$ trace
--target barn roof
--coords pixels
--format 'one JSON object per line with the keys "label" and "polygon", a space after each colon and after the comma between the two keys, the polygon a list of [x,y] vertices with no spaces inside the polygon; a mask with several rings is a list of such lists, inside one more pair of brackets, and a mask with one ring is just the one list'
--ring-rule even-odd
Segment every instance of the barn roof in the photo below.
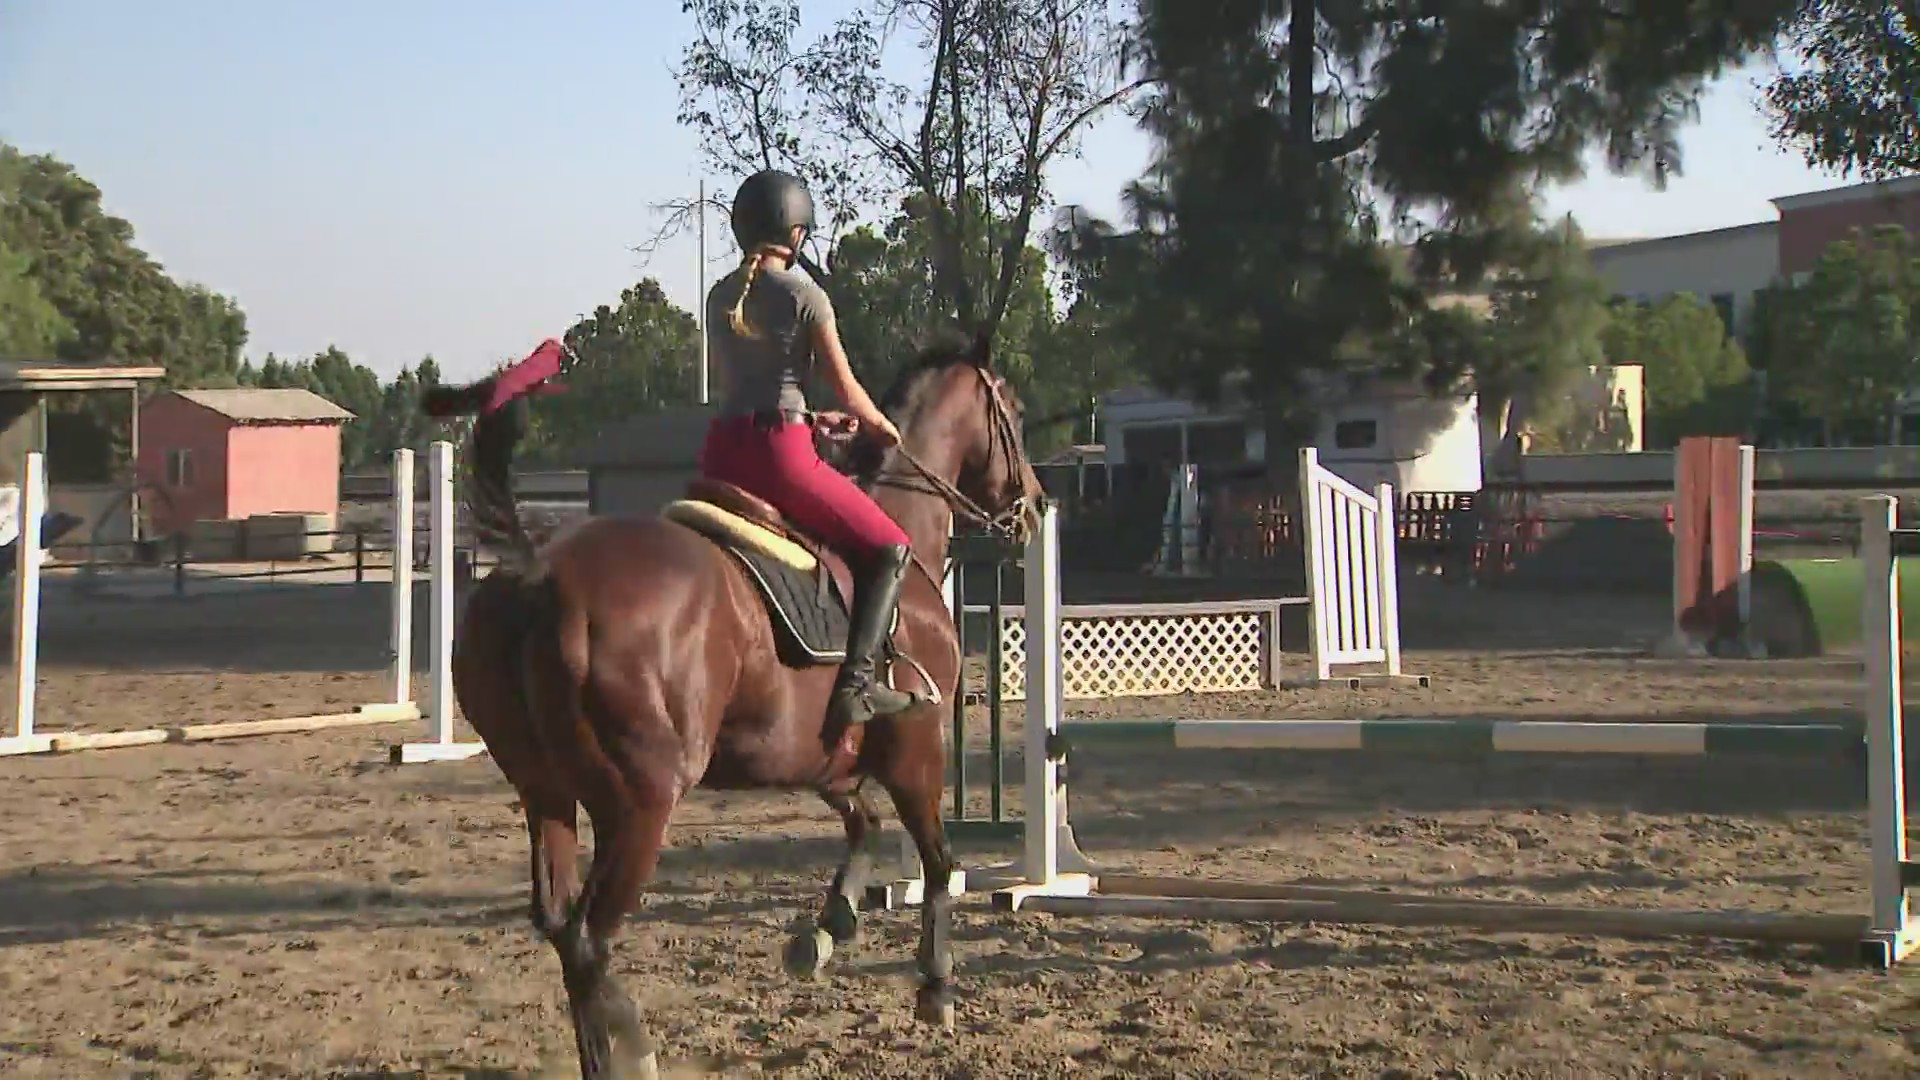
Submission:
{"label": "barn roof", "polygon": [[86,363],[49,359],[0,357],[0,391],[80,391],[136,389],[142,384],[161,380],[165,375],[165,368],[108,362]]}
{"label": "barn roof", "polygon": [[181,397],[239,423],[305,423],[344,422],[355,418],[355,414],[308,390],[299,388],[239,388],[235,389],[203,389],[174,391]]}

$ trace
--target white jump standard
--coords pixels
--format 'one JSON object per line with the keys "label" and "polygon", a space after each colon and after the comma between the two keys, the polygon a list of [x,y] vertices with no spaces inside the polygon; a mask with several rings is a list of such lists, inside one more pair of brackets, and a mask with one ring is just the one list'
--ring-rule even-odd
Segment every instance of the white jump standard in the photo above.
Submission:
{"label": "white jump standard", "polygon": [[1862,500],[1861,560],[1864,577],[1863,600],[1864,715],[1869,754],[1868,792],[1870,823],[1872,921],[1864,947],[1870,961],[1889,967],[1920,951],[1920,925],[1908,889],[1920,888],[1920,863],[1912,861],[1906,834],[1904,794],[1903,677],[1899,573],[1897,555],[1920,555],[1920,529],[1897,529],[1897,499],[1877,494]]}
{"label": "white jump standard", "polygon": [[[320,715],[174,725],[115,732],[39,732],[36,713],[39,627],[44,550],[42,528],[47,502],[44,454],[29,451],[23,459],[19,536],[16,544],[13,589],[12,654],[15,674],[13,731],[0,738],[0,756],[112,749],[292,733],[412,721],[420,714],[410,699],[404,678],[397,680],[390,700],[356,707],[352,711]],[[411,504],[411,472],[403,478],[396,473],[394,500]],[[395,612],[398,625],[402,583],[396,581]]]}
{"label": "white jump standard", "polygon": [[[477,741],[460,742],[455,739],[453,713],[455,703],[451,669],[455,616],[454,575],[455,498],[453,448],[449,441],[435,441],[429,450],[429,533],[430,645],[428,702],[424,713],[429,741],[397,744],[391,748],[390,759],[393,765],[465,760],[486,753],[485,743]],[[405,558],[411,572],[413,508],[408,504],[404,524],[399,520],[400,508],[396,502],[394,523],[397,551],[402,527],[406,533]],[[395,655],[405,657],[410,651],[410,641],[402,643],[411,626],[403,631],[397,608],[395,618]],[[396,451],[394,471],[412,477],[411,451]],[[400,669],[396,659],[396,679],[410,682],[410,671]],[[410,620],[411,590],[407,600]]]}
{"label": "white jump standard", "polygon": [[14,572],[12,661],[16,679],[14,699],[14,731],[0,740],[0,754],[11,755],[48,752],[52,737],[36,734],[37,648],[40,596],[42,529],[47,500],[43,454],[29,451],[23,461]]}

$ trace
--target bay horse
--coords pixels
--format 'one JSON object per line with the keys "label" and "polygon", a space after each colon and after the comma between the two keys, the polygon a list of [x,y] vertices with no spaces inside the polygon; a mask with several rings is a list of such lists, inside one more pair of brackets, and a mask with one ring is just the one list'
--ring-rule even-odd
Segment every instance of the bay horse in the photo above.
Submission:
{"label": "bay horse", "polygon": [[[525,423],[525,400],[498,409],[495,380],[429,393],[429,413],[477,412],[463,476],[463,500],[482,539],[501,553],[497,568],[475,585],[458,625],[451,676],[463,713],[519,796],[530,841],[532,922],[558,954],[584,1080],[656,1075],[656,1045],[631,1000],[608,975],[611,939],[654,872],[674,809],[691,788],[813,790],[844,822],[846,849],[817,918],[790,940],[783,959],[789,972],[807,978],[821,973],[834,947],[857,938],[860,901],[875,860],[879,814],[862,787],[869,777],[884,787],[925,868],[915,1015],[950,1029],[953,1019],[949,876],[954,866],[941,816],[947,754],[941,705],[955,695],[962,657],[955,627],[939,586],[955,515],[1017,538],[1025,536],[1041,489],[1024,452],[1021,406],[981,343],[924,352],[881,400],[903,436],[897,449],[850,448],[854,474],[910,536],[913,560],[900,602],[889,670],[897,685],[921,695],[921,705],[838,736],[822,731],[835,663],[792,661],[771,615],[773,598],[738,547],[670,516],[591,518],[538,547],[519,521],[508,469]],[[689,493],[780,532],[778,514],[737,490],[696,480]],[[584,881],[577,874],[577,807],[593,822],[595,842]],[[845,564],[788,529],[783,536],[818,555],[821,575]]]}

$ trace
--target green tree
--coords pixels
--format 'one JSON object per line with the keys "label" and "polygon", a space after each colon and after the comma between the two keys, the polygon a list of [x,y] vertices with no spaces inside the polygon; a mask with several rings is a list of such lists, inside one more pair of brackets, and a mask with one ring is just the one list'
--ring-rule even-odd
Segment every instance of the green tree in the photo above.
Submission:
{"label": "green tree", "polygon": [[155,364],[165,367],[169,384],[178,386],[233,386],[247,334],[245,317],[232,299],[200,286],[176,282],[135,243],[132,225],[102,209],[100,190],[66,164],[48,156],[24,154],[0,142],[0,173],[7,193],[0,200],[0,243],[28,261],[28,272],[40,294],[73,329],[57,346],[58,358],[91,362],[113,361]]}
{"label": "green tree", "polygon": [[1156,381],[1145,365],[1150,358],[1133,339],[1143,299],[1139,291],[1146,253],[1133,237],[1098,235],[1080,229],[1070,212],[1057,223],[1049,239],[1055,250],[1067,249],[1069,256],[1057,260],[1055,277],[1065,303],[1065,312],[1038,340],[1035,350],[1046,387],[1043,404],[1027,408],[1035,442],[1050,447],[1101,438],[1095,421],[1099,400],[1114,389]]}
{"label": "green tree", "polygon": [[1868,235],[1857,229],[1851,237],[1831,244],[1804,283],[1775,290],[1764,331],[1768,348],[1771,385],[1805,413],[1873,439],[1884,437],[1902,397],[1920,388],[1920,242],[1899,226],[1884,226]]}
{"label": "green tree", "polygon": [[[232,385],[246,338],[246,319],[231,299],[199,286],[176,282],[134,242],[133,226],[103,210],[100,190],[65,163],[46,155],[28,155],[0,141],[0,340],[0,351],[40,354],[71,361],[162,365],[170,384],[180,386]],[[49,395],[49,464],[56,481],[107,482],[118,462],[126,462],[130,432],[125,401],[117,395]]]}
{"label": "green tree", "polygon": [[[843,339],[862,378],[874,389],[888,386],[904,364],[937,339],[965,332],[965,326],[942,300],[933,252],[936,241],[923,199],[911,198],[881,234],[866,226],[842,235],[830,253],[831,272],[838,285],[837,312]],[[994,364],[1011,380],[1027,411],[1033,453],[1044,453],[1073,439],[1076,428],[1053,417],[1084,418],[1087,401],[1128,374],[1123,364],[1102,361],[1102,347],[1112,349],[1111,316],[1092,295],[1079,297],[1064,320],[1058,315],[1047,283],[1050,268],[1045,252],[1031,245],[1022,252],[1023,269],[994,335]],[[975,213],[976,228],[969,231],[969,260],[988,258],[984,208]]]}
{"label": "green tree", "polygon": [[1668,447],[1687,435],[1744,433],[1752,410],[1748,365],[1742,348],[1730,334],[1718,310],[1690,293],[1680,293],[1651,304],[1627,301],[1616,304],[1603,336],[1605,358],[1614,365],[1641,364],[1645,375],[1647,448]]}
{"label": "green tree", "polygon": [[579,359],[562,376],[566,391],[539,398],[527,444],[529,460],[550,463],[565,461],[582,450],[603,430],[662,407],[691,405],[696,399],[699,348],[698,327],[693,315],[671,303],[655,279],[648,278],[622,292],[617,306],[602,305],[567,331],[563,339]]}
{"label": "green tree", "polygon": [[1791,396],[1781,390],[1780,373],[1801,362],[1796,338],[1801,332],[1794,322],[1799,290],[1788,281],[1755,290],[1742,329],[1742,342],[1750,364],[1766,392],[1760,402],[1755,438],[1768,445],[1819,445],[1824,441],[1825,425],[1818,417],[1809,416]]}
{"label": "green tree", "polygon": [[307,360],[289,363],[269,353],[258,369],[244,363],[235,378],[240,385],[268,388],[295,388],[308,390],[355,414],[341,431],[341,468],[351,470],[382,464],[395,446],[385,441],[390,434],[384,412],[388,396],[376,372],[357,363],[337,347],[331,346]]}
{"label": "green tree", "polygon": [[382,463],[388,461],[393,450],[403,448],[424,451],[434,438],[439,437],[434,422],[420,407],[421,397],[425,390],[443,382],[436,361],[429,355],[414,367],[404,367],[382,390],[378,407],[369,417],[368,447],[371,454]]}
{"label": "green tree", "polygon": [[[1122,39],[1105,0],[864,0],[812,42],[798,43],[802,6],[795,0],[683,0],[696,32],[680,70],[681,121],[698,130],[708,162],[726,175],[782,166],[808,178],[822,203],[828,242],[876,208],[911,200],[925,236],[927,268],[941,315],[971,332],[992,332],[1015,306],[1029,259],[1033,217],[1047,206],[1046,169],[1074,151],[1081,131],[1139,87],[1122,72]],[[806,258],[807,268],[837,297],[839,286],[830,267]],[[909,35],[917,55],[908,61],[887,47]],[[924,73],[910,84],[892,80],[890,69]]]}
{"label": "green tree", "polygon": [[21,196],[20,178],[25,169],[23,160],[0,144],[0,356],[22,358],[50,356],[61,343],[73,335],[71,326],[52,303],[46,299],[32,274],[33,264],[27,254],[9,246],[6,222],[12,219]]}
{"label": "green tree", "polygon": [[1785,36],[1799,63],[1775,76],[1765,90],[1774,139],[1801,152],[1809,164],[1878,179],[1920,171],[1920,0],[1801,0]]}
{"label": "green tree", "polygon": [[29,260],[0,241],[0,357],[17,358],[47,357],[53,355],[61,343],[72,336],[71,327],[52,304],[45,299],[30,272]]}
{"label": "green tree", "polygon": [[890,222],[883,232],[865,225],[839,236],[828,257],[828,270],[835,284],[836,317],[844,345],[855,369],[874,394],[886,388],[917,351],[943,333],[956,330],[950,313],[943,312],[933,287],[923,239],[911,218],[904,214]]}
{"label": "green tree", "polygon": [[1270,461],[1284,467],[1291,450],[1274,432],[1299,431],[1312,372],[1392,361],[1430,363],[1435,382],[1451,381],[1472,368],[1474,335],[1458,311],[1436,311],[1426,298],[1439,290],[1477,290],[1483,278],[1524,269],[1539,228],[1536,194],[1541,184],[1578,177],[1589,149],[1601,148],[1611,169],[1646,173],[1657,185],[1681,166],[1679,136],[1707,79],[1769,45],[1793,0],[1529,0],[1513,4],[1407,4],[1381,0],[1259,0],[1202,6],[1175,0],[1140,0],[1139,48],[1155,85],[1143,114],[1157,157],[1130,197],[1131,222],[1149,251],[1135,338],[1173,389],[1210,399],[1233,377],[1268,415]]}
{"label": "green tree", "polygon": [[1029,450],[1038,457],[1072,444],[1099,438],[1095,421],[1099,400],[1108,392],[1134,382],[1131,352],[1120,337],[1116,319],[1089,295],[1075,299],[1063,317],[1040,329],[1034,336],[1031,347],[1036,373],[1032,385],[1022,393],[1027,415]]}
{"label": "green tree", "polygon": [[1477,354],[1467,359],[1483,413],[1503,415],[1519,400],[1518,426],[1553,435],[1556,442],[1567,442],[1586,419],[1575,415],[1577,402],[1568,392],[1579,378],[1607,361],[1601,339],[1611,321],[1605,285],[1592,270],[1579,229],[1569,218],[1558,227],[1546,229],[1535,237],[1531,252],[1514,258],[1515,268],[1492,279],[1486,335]]}

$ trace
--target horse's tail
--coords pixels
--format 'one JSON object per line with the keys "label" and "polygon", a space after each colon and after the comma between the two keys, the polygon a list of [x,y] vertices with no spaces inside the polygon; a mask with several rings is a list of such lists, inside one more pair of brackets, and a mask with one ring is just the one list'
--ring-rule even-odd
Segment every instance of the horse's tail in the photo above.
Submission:
{"label": "horse's tail", "polygon": [[531,573],[537,562],[537,548],[520,520],[514,491],[511,468],[515,449],[528,425],[527,401],[520,397],[496,409],[485,411],[495,392],[495,377],[462,386],[434,386],[424,392],[421,405],[427,414],[440,417],[478,414],[469,437],[469,457],[461,476],[462,497],[481,542],[501,551],[502,568],[524,576]]}

